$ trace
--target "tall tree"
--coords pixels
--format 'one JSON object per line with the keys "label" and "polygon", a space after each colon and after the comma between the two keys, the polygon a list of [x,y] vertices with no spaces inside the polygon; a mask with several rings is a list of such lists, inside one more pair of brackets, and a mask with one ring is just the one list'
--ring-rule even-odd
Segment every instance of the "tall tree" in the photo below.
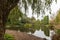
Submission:
{"label": "tall tree", "polygon": [[45,16],[43,19],[42,21],[41,19],[41,30],[44,31],[45,35],[48,36],[49,36],[49,26],[48,28],[49,22],[49,16]]}
{"label": "tall tree", "polygon": [[10,12],[10,10],[14,8],[17,4],[19,0],[0,0],[0,40],[4,40],[5,27],[5,24],[7,20],[9,12]]}
{"label": "tall tree", "polygon": [[43,24],[46,25],[50,24],[49,23],[49,16],[45,16],[43,20]]}
{"label": "tall tree", "polygon": [[55,23],[58,24],[60,24],[60,10],[58,10],[57,15],[55,19]]}

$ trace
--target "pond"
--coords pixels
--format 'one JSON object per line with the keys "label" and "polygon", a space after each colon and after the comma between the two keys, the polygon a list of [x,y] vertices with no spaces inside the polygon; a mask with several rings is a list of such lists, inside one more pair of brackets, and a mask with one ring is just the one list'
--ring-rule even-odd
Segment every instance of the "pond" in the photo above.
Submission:
{"label": "pond", "polygon": [[[36,30],[34,34],[31,35],[33,35],[38,37],[45,38],[48,40],[51,40],[51,36],[54,34],[56,33],[52,30],[50,30],[50,36],[49,37],[45,35],[43,31],[39,30],[40,31]],[[30,32],[27,34],[31,34],[32,33]]]}

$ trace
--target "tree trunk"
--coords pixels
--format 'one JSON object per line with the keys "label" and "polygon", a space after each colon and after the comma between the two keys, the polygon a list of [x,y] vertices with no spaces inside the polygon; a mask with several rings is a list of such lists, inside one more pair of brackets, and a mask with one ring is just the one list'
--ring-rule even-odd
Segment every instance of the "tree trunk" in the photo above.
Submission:
{"label": "tree trunk", "polygon": [[5,25],[10,11],[12,9],[16,6],[19,1],[20,0],[0,0],[0,40],[4,40],[5,29]]}
{"label": "tree trunk", "polygon": [[3,22],[3,13],[0,7],[0,40],[4,40],[4,39],[5,27],[3,26],[5,26]]}

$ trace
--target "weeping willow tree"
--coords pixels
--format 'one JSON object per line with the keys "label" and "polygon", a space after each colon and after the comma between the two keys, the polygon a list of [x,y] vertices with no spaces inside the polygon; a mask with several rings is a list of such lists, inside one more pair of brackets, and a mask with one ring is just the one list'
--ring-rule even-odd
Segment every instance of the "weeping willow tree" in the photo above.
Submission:
{"label": "weeping willow tree", "polygon": [[29,5],[30,6],[32,11],[32,14],[35,13],[39,16],[39,14],[43,14],[41,15],[45,14],[45,10],[47,10],[48,12],[48,9],[50,14],[51,12],[51,5],[53,1],[57,2],[57,0],[20,0],[19,5],[20,7],[25,9],[25,14],[28,10]]}
{"label": "weeping willow tree", "polygon": [[[37,13],[39,15],[41,12],[42,14],[45,13],[45,9],[50,10],[51,12],[51,10],[50,6],[53,1],[53,0],[20,0],[20,3],[19,0],[0,0],[0,40],[4,40],[5,27],[5,26],[9,13],[11,10],[12,9],[16,6],[19,1],[19,5],[21,6],[24,6],[25,10],[25,14],[26,13],[29,5],[31,5],[32,13]],[[56,1],[58,0],[55,0]],[[21,5],[21,4],[22,4],[23,5]]]}

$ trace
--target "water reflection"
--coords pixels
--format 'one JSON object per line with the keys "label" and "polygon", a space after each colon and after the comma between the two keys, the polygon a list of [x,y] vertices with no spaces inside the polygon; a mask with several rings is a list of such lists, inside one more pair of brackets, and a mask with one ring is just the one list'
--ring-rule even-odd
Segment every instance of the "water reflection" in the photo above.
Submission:
{"label": "water reflection", "polygon": [[46,38],[47,40],[51,40],[50,37],[45,36],[44,32],[40,30],[38,31],[37,29],[33,35],[38,36],[36,37]]}
{"label": "water reflection", "polygon": [[[39,32],[37,29],[33,35],[38,37],[45,38],[48,40],[51,40],[51,36],[55,34],[56,33],[52,30],[50,30],[50,36],[49,37],[45,35],[43,31],[39,30]],[[27,33],[30,34],[31,34],[31,32]]]}

